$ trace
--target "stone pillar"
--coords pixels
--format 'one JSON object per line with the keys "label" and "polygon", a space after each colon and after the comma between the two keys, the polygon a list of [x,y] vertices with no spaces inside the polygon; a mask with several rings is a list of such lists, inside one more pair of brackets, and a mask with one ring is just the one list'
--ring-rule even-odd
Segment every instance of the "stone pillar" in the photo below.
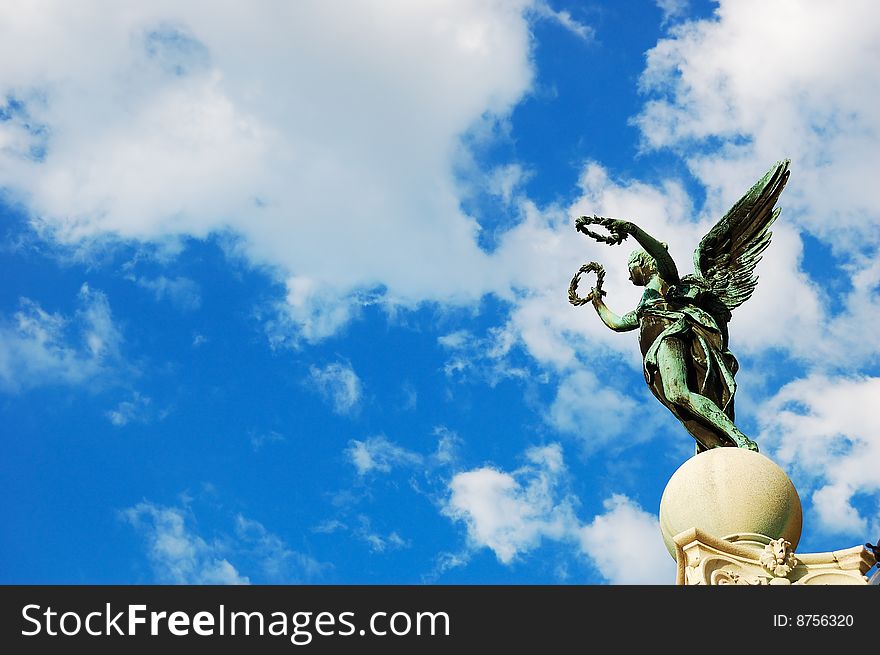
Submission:
{"label": "stone pillar", "polygon": [[827,553],[795,554],[802,527],[802,509],[797,491],[784,471],[764,455],[740,448],[717,448],[696,455],[681,466],[667,484],[660,505],[660,527],[667,548],[677,563],[677,585],[776,585],[807,584],[862,585],[869,584],[866,574],[875,563],[873,554],[864,545]]}

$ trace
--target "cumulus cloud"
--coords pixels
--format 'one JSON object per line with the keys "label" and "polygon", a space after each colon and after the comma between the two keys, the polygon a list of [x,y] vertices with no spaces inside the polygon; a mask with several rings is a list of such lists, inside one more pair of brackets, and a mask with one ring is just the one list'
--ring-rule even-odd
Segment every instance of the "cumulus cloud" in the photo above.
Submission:
{"label": "cumulus cloud", "polygon": [[880,377],[851,378],[814,373],[807,378],[796,380],[786,385],[760,409],[761,437],[776,461],[789,470],[803,499],[810,501],[819,527],[827,531],[846,534],[855,539],[864,539],[880,532],[880,479],[876,464],[880,457],[880,422],[874,409],[880,394]]}
{"label": "cumulus cloud", "polygon": [[188,526],[186,509],[161,506],[145,501],[123,511],[122,515],[128,522],[142,533],[147,542],[148,555],[158,582],[168,584],[249,584],[249,578],[243,575],[224,557],[221,546],[206,541]]}
{"label": "cumulus cloud", "polygon": [[526,454],[529,464],[511,474],[489,467],[484,467],[456,474],[449,483],[450,496],[443,511],[448,517],[465,522],[469,541],[477,546],[491,548],[501,563],[509,564],[520,554],[535,549],[544,537],[557,540],[570,537],[576,520],[573,510],[574,499],[570,497],[555,498],[560,476],[565,474],[561,447],[556,444],[546,447],[529,449]]}
{"label": "cumulus cloud", "polygon": [[612,584],[671,584],[675,577],[675,565],[663,543],[657,517],[646,512],[630,499],[620,494],[615,494],[604,501],[605,513],[596,516],[591,523],[580,528],[579,535],[582,549],[591,559],[601,574]]}
{"label": "cumulus cloud", "polygon": [[[443,510],[448,517],[465,523],[471,550],[484,547],[490,548],[502,564],[509,564],[538,547],[545,540],[570,543],[577,552],[589,558],[603,577],[612,584],[669,584],[674,578],[674,567],[660,536],[658,519],[641,509],[635,502],[623,495],[615,494],[604,502],[606,513],[595,516],[590,523],[584,524],[576,515],[577,499],[565,491],[567,471],[559,443],[529,449],[526,453],[527,464],[510,473],[486,466],[456,474],[449,483],[449,496]],[[468,561],[468,553],[446,554],[437,563],[437,574]]]}
{"label": "cumulus cloud", "polygon": [[628,442],[648,439],[653,432],[644,424],[653,414],[655,407],[648,411],[630,396],[615,390],[608,380],[600,380],[591,370],[577,370],[560,380],[556,396],[549,409],[548,420],[558,431],[578,437],[584,447],[590,451],[594,451],[625,435]]}
{"label": "cumulus cloud", "polygon": [[383,435],[379,435],[362,440],[351,440],[345,452],[349,460],[355,467],[359,475],[363,476],[373,472],[387,473],[397,466],[414,466],[422,463],[423,457],[419,454],[404,448],[396,444]]}
{"label": "cumulus cloud", "polygon": [[362,387],[360,379],[349,363],[336,362],[323,367],[311,366],[309,372],[309,381],[332,406],[336,413],[342,415],[350,415],[358,409],[362,394]]}
{"label": "cumulus cloud", "polygon": [[98,379],[109,374],[122,363],[121,353],[122,335],[115,323],[106,295],[83,284],[77,298],[78,308],[72,316],[48,312],[32,299],[22,298],[19,303],[19,310],[10,317],[0,317],[0,389],[12,391],[50,384],[77,384]]}
{"label": "cumulus cloud", "polygon": [[[0,97],[6,99],[0,124],[0,184],[29,212],[36,228],[65,244],[79,244],[104,236],[151,242],[223,232],[235,233],[238,253],[275,273],[288,286],[287,321],[278,320],[291,339],[319,339],[332,333],[356,315],[365,293],[378,289],[383,301],[410,305],[427,299],[469,303],[497,284],[497,277],[476,240],[479,225],[460,210],[454,168],[461,136],[479,124],[501,121],[530,88],[532,75],[527,14],[534,2],[373,2],[350,5],[343,20],[338,11],[320,3],[224,5],[162,1],[136,7],[107,6],[98,2],[79,4],[75,13],[65,2],[47,2],[27,8],[6,8],[0,22]],[[575,33],[587,30],[563,12],[551,13]],[[38,43],[52,43],[52,49],[33,47]]]}
{"label": "cumulus cloud", "polygon": [[[855,2],[845,12],[794,1],[768,9],[755,2],[722,2],[713,19],[680,23],[650,52],[641,85],[649,100],[636,120],[649,148],[677,148],[707,191],[708,203],[698,217],[679,181],[614,180],[598,162],[584,163],[580,197],[568,207],[539,208],[521,198],[521,223],[503,235],[493,254],[478,247],[478,225],[461,211],[454,171],[462,135],[482,121],[502,120],[532,87],[528,17],[548,17],[585,34],[587,28],[543,2],[396,4],[362,2],[343,20],[319,4],[241,9],[159,2],[126,11],[86,5],[74,15],[62,2],[10,13],[0,40],[5,120],[0,123],[2,182],[41,230],[68,244],[105,236],[156,242],[182,235],[201,237],[219,232],[236,234],[230,249],[277,275],[287,292],[265,320],[274,346],[318,341],[339,331],[371,303],[471,302],[490,292],[510,302],[511,317],[498,334],[549,367],[565,369],[578,363],[577,353],[605,348],[635,360],[623,341],[566,304],[563,285],[586,256],[607,264],[609,300],[626,307],[638,301],[622,274],[625,257],[576,236],[571,228],[572,215],[598,213],[631,218],[668,243],[684,269],[700,237],[773,160],[792,156],[794,178],[783,198],[786,212],[759,272],[763,279],[754,298],[737,312],[739,346],[749,352],[781,346],[807,358],[823,315],[821,293],[799,269],[802,250],[796,229],[805,228],[834,244],[876,245],[878,217],[866,172],[877,168],[877,85],[864,82],[877,76],[862,53],[877,40],[869,2]],[[491,188],[510,204],[527,170],[514,161],[486,177]],[[194,289],[181,279],[159,277],[142,282],[156,293],[194,306]],[[800,336],[788,345],[774,328],[782,321]],[[722,148],[701,147],[693,156],[688,144],[719,138]],[[871,266],[868,258],[851,262],[853,279]],[[659,2],[667,17],[678,14],[682,2]],[[473,363],[463,355],[449,361],[453,371]],[[52,55],[26,44],[53,42]]]}
{"label": "cumulus cloud", "polygon": [[[779,157],[791,156],[794,177],[782,200],[785,210],[754,298],[737,312],[741,347],[750,353],[780,346],[808,359],[825,298],[799,267],[802,251],[798,230],[805,229],[839,249],[852,248],[867,255],[847,262],[853,281],[872,265],[880,219],[871,195],[870,172],[879,169],[877,73],[867,53],[879,39],[870,1],[854,0],[844,11],[795,0],[766,7],[757,0],[722,1],[712,19],[681,22],[649,52],[641,84],[647,102],[635,120],[648,148],[673,148],[708,192],[706,206],[697,217],[680,182],[614,181],[599,163],[584,163],[580,198],[568,207],[539,208],[522,199],[522,220],[491,255],[480,248],[476,221],[462,213],[454,171],[462,136],[481,122],[502,120],[532,87],[528,18],[550,18],[584,36],[589,29],[545,2],[471,3],[388,3],[375,1],[352,7],[345,20],[320,4],[224,6],[159,2],[126,10],[87,3],[73,13],[62,1],[13,11],[0,24],[3,117],[0,126],[0,184],[29,211],[35,226],[66,244],[107,236],[159,243],[181,235],[235,234],[231,249],[273,273],[287,288],[266,323],[273,345],[312,343],[338,332],[371,303],[472,302],[489,292],[511,302],[511,317],[502,330],[543,364],[567,369],[587,345],[623,352],[620,342],[566,305],[561,287],[586,254],[612,266],[610,250],[588,246],[571,231],[571,216],[595,212],[632,218],[670,244],[684,269],[701,234]],[[489,186],[509,204],[527,171],[515,161],[487,176]],[[619,262],[607,277],[611,298],[633,305]],[[156,293],[173,294],[176,279],[147,280]],[[679,15],[685,2],[657,2],[667,19]],[[788,345],[773,328],[782,321],[799,337]],[[53,42],[51,54],[30,44]]]}

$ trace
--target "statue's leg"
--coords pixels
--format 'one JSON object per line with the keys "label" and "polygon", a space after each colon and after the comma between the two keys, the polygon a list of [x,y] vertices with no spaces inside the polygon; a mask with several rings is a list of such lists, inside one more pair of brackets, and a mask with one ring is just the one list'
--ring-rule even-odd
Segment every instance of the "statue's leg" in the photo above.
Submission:
{"label": "statue's leg", "polygon": [[[687,383],[687,363],[688,349],[683,341],[674,337],[668,337],[658,346],[657,359],[664,395],[667,400],[722,431],[739,447],[757,451],[757,444],[749,439],[738,429],[730,418],[710,399],[691,390]],[[723,445],[720,440],[716,443],[702,443],[707,449]]]}

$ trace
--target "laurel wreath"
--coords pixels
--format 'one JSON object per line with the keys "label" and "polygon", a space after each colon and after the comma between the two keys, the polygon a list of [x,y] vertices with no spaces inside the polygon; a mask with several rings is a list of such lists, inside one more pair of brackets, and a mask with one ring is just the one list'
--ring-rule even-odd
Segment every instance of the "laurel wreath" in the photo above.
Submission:
{"label": "laurel wreath", "polygon": [[[615,219],[595,216],[581,216],[576,220],[575,225],[576,230],[598,241],[611,245],[620,245],[627,237],[627,233],[620,230],[614,227]],[[610,233],[609,235],[602,235],[587,228],[586,225],[598,224],[608,229]]]}
{"label": "laurel wreath", "polygon": [[[597,293],[599,297],[605,295],[602,286],[605,276],[605,271],[604,267],[596,262],[590,262],[581,266],[577,273],[573,277],[570,284],[568,295],[569,302],[575,306],[583,305],[591,302]],[[577,291],[581,275],[590,272],[595,272],[597,276],[596,284],[586,297],[582,297],[578,296]]]}
{"label": "laurel wreath", "polygon": [[[596,262],[590,262],[583,265],[573,277],[569,287],[568,298],[570,303],[575,306],[580,306],[592,302],[594,298],[606,295],[602,288],[605,276],[605,268]],[[612,245],[619,245],[627,238],[628,234],[620,228],[615,219],[595,216],[580,216],[575,222],[576,230],[600,242]],[[594,271],[597,275],[596,284],[586,297],[579,296],[577,291],[581,275]],[[609,235],[603,235],[589,229],[587,225],[599,225],[609,229]]]}

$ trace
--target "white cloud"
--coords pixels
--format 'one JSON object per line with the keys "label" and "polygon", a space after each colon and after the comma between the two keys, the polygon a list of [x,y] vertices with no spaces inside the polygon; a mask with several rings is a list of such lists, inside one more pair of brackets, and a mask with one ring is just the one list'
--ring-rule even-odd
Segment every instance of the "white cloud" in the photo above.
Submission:
{"label": "white cloud", "polygon": [[437,340],[440,345],[446,348],[457,349],[464,347],[470,340],[470,335],[465,329],[462,329],[440,336]]}
{"label": "white cloud", "polygon": [[[503,330],[545,365],[564,369],[577,363],[577,353],[606,347],[626,356],[625,342],[567,306],[562,287],[585,256],[607,263],[610,301],[634,306],[620,257],[573,234],[571,216],[594,212],[631,218],[669,244],[683,269],[704,230],[778,157],[792,156],[793,178],[781,201],[786,210],[764,263],[756,296],[738,311],[733,333],[744,353],[780,346],[808,359],[823,315],[821,291],[798,268],[802,251],[796,230],[805,228],[839,248],[876,249],[880,219],[871,194],[871,173],[880,168],[878,74],[868,53],[879,39],[872,2],[853,0],[845,10],[792,0],[767,7],[757,0],[722,1],[713,19],[679,23],[649,54],[641,86],[650,96],[637,120],[647,147],[679,150],[708,192],[708,206],[696,217],[681,184],[611,180],[600,164],[585,164],[581,197],[569,207],[539,209],[522,200],[523,220],[491,255],[478,248],[476,222],[462,213],[453,172],[461,135],[483,122],[502,120],[531,89],[532,68],[527,16],[551,18],[584,35],[589,29],[544,1],[499,3],[389,3],[376,0],[353,7],[344,17],[319,5],[222,7],[164,2],[124,9],[86,3],[73,12],[61,1],[14,12],[0,22],[0,74],[9,119],[0,124],[2,185],[30,211],[36,223],[65,244],[107,235],[163,243],[176,235],[236,234],[233,250],[276,274],[288,291],[266,327],[275,346],[317,341],[339,331],[369,303],[471,302],[490,291],[513,303],[511,321]],[[510,203],[526,171],[516,162],[500,167],[487,178],[494,191]],[[679,13],[685,2],[660,0],[667,19]],[[870,267],[871,256],[850,264],[852,280]],[[798,337],[788,344],[776,327],[782,322]],[[31,44],[53,42],[52,53]],[[450,363],[465,368],[467,357]]]}
{"label": "white cloud", "polygon": [[584,40],[591,40],[595,35],[595,30],[591,27],[580,22],[574,19],[568,11],[564,10],[555,10],[544,0],[535,3],[534,12],[539,17],[552,20],[573,34]]}
{"label": "white cloud", "polygon": [[662,20],[664,24],[671,22],[682,17],[686,14],[689,7],[689,0],[656,0],[656,4],[660,9],[663,16]]}
{"label": "white cloud", "polygon": [[418,405],[418,391],[411,381],[405,381],[402,386],[400,392],[402,399],[398,408],[401,411],[410,411],[415,410]]}
{"label": "white cloud", "polygon": [[[0,97],[6,98],[10,119],[0,123],[0,184],[29,211],[36,226],[62,243],[75,244],[106,236],[161,243],[179,236],[200,236],[227,231],[238,235],[237,251],[288,284],[287,321],[277,323],[292,341],[321,339],[339,329],[356,314],[361,295],[380,288],[382,301],[410,306],[424,300],[471,302],[498,285],[498,275],[476,242],[477,224],[460,210],[454,171],[461,135],[480,124],[502,120],[531,87],[532,72],[527,14],[534,2],[361,2],[347,7],[345,14],[320,3],[220,5],[168,1],[126,7],[93,2],[79,3],[75,12],[64,1],[0,10]],[[554,12],[556,19],[577,33],[587,30],[564,12]]]}
{"label": "white cloud", "polygon": [[[756,0],[722,0],[713,19],[680,24],[650,52],[641,84],[648,93],[656,93],[637,119],[648,147],[670,147],[682,150],[698,178],[710,188],[710,201],[720,207],[730,204],[757,172],[783,156],[792,158],[792,179],[782,201],[789,212],[786,217],[837,247],[858,249],[880,245],[877,227],[880,221],[871,182],[880,166],[880,84],[880,75],[872,55],[880,38],[880,25],[875,19],[875,4],[867,0],[852,0],[842,8],[806,0],[791,0],[769,4]],[[712,138],[717,139],[716,145],[691,151],[691,145]]]}
{"label": "white cloud", "polygon": [[325,398],[331,403],[335,412],[341,415],[349,415],[355,413],[358,409],[362,394],[362,387],[360,379],[352,368],[350,364],[338,362],[329,364],[324,367],[310,366],[309,380],[321,394]]}
{"label": "white cloud", "polygon": [[436,555],[433,569],[423,576],[423,582],[426,584],[436,584],[437,580],[445,573],[453,569],[465,566],[469,563],[473,552],[467,548],[458,553],[448,552],[442,552]]}
{"label": "white cloud", "polygon": [[295,584],[319,578],[328,566],[310,556],[290,549],[281,538],[267,530],[261,523],[238,514],[235,518],[235,534],[239,541],[238,547],[254,560],[264,573],[269,582],[281,584]]}
{"label": "white cloud", "polygon": [[355,537],[366,544],[372,553],[382,553],[411,547],[411,542],[403,537],[395,530],[387,534],[383,534],[374,528],[370,517],[362,514],[356,517],[357,525],[351,526],[337,519],[327,520],[312,528],[313,532],[320,534],[331,534],[348,531]]}
{"label": "white cloud", "polygon": [[623,435],[629,443],[650,438],[653,432],[644,425],[657,410],[654,406],[646,410],[630,396],[617,391],[607,379],[601,380],[590,370],[583,369],[574,372],[560,380],[556,396],[548,411],[548,421],[560,431],[576,436],[585,448],[591,451],[603,448]]}
{"label": "white cloud", "polygon": [[[606,513],[597,516],[588,524],[583,524],[576,516],[577,499],[565,492],[566,471],[562,449],[557,443],[531,449],[526,452],[527,464],[509,474],[488,466],[456,474],[449,483],[450,494],[442,513],[465,524],[471,549],[490,547],[501,564],[510,564],[522,555],[538,548],[543,540],[571,543],[578,553],[589,558],[604,578],[613,584],[673,584],[675,575],[675,566],[664,546],[656,517],[646,512],[626,496],[615,494],[604,502]],[[437,575],[455,566],[461,566],[468,561],[468,553],[453,555],[447,553],[437,561]]]}
{"label": "white cloud", "polygon": [[347,456],[356,469],[359,475],[363,476],[375,471],[388,474],[394,466],[414,466],[422,463],[423,457],[417,453],[408,450],[392,442],[386,436],[381,435],[368,438],[364,441],[356,440],[351,440],[345,452]]}
{"label": "white cloud", "polygon": [[[844,11],[792,1],[767,8],[756,1],[722,2],[715,19],[678,24],[650,53],[641,86],[651,97],[637,120],[648,146],[679,148],[708,193],[708,205],[698,217],[680,183],[614,180],[600,164],[587,162],[580,181],[581,197],[568,207],[537,208],[517,194],[526,170],[517,162],[501,166],[486,178],[506,203],[519,198],[522,222],[503,236],[492,255],[478,248],[476,223],[460,211],[460,187],[453,178],[462,134],[486,120],[502,120],[530,90],[532,73],[527,16],[551,17],[577,31],[584,27],[545,2],[477,3],[360,3],[343,18],[320,5],[217,7],[165,2],[124,9],[85,4],[74,13],[62,2],[10,13],[0,40],[0,70],[10,118],[0,125],[2,184],[30,211],[36,224],[66,244],[109,235],[164,244],[177,235],[235,234],[230,250],[273,272],[287,287],[266,323],[273,345],[312,343],[338,332],[370,304],[464,303],[491,292],[512,303],[510,320],[494,335],[525,349],[544,365],[565,371],[593,353],[612,352],[638,366],[630,338],[608,332],[585,308],[576,311],[566,303],[564,285],[585,258],[605,263],[610,304],[626,310],[639,298],[626,281],[624,250],[597,245],[573,233],[572,216],[595,213],[630,218],[667,242],[684,270],[700,237],[771,162],[784,155],[793,157],[793,178],[781,201],[785,210],[760,272],[756,296],[737,311],[732,331],[735,347],[748,354],[780,346],[807,360],[837,333],[821,334],[815,326],[827,323],[819,287],[798,270],[802,250],[796,229],[805,228],[833,244],[876,247],[880,221],[870,193],[869,171],[878,169],[878,83],[866,51],[878,40],[870,2],[854,2]],[[194,299],[191,286],[162,277],[147,281],[156,293]],[[720,137],[724,147],[691,157],[687,146],[706,137]],[[475,362],[464,352],[449,361],[449,371],[465,370]],[[871,266],[867,256],[848,271],[854,280]],[[663,1],[658,5],[671,17],[683,3]],[[502,362],[489,380],[523,369],[504,370]],[[53,42],[52,54],[30,44]],[[852,339],[872,355],[867,339]],[[798,337],[787,342],[779,325]]]}
{"label": "white cloud", "polygon": [[[502,237],[496,256],[501,266],[512,273],[514,287],[524,290],[512,299],[510,319],[502,331],[508,344],[521,345],[538,362],[564,375],[585,365],[589,368],[609,356],[627,363],[637,372],[641,365],[636,333],[617,334],[605,328],[590,306],[571,308],[565,294],[565,285],[583,261],[597,261],[605,267],[606,303],[620,315],[636,307],[642,290],[630,284],[625,265],[628,253],[637,245],[629,240],[618,248],[601,245],[574,232],[571,217],[596,214],[631,219],[655,237],[668,243],[681,274],[692,273],[693,253],[702,238],[730,206],[713,202],[697,215],[681,183],[669,179],[656,185],[612,178],[605,168],[594,162],[586,164],[580,180],[581,196],[564,212],[554,209],[541,211],[525,202],[524,221]],[[784,211],[774,227],[772,241],[756,271],[760,281],[752,297],[734,312],[730,326],[731,346],[736,356],[759,355],[774,349],[790,353],[794,358],[812,365],[854,367],[866,365],[880,356],[880,345],[870,332],[880,313],[880,303],[876,291],[880,270],[877,257],[852,255],[840,272],[851,286],[840,300],[841,309],[835,314],[822,280],[814,280],[802,270],[803,252],[797,217],[786,202],[789,192],[799,184],[795,172],[779,202]],[[445,336],[440,342],[457,354],[446,366],[451,374],[470,369],[474,363],[469,351],[481,351],[477,340],[461,330]],[[735,192],[742,195],[763,173],[769,164],[754,167]],[[595,280],[589,275],[582,278],[580,293],[585,294]],[[507,348],[493,365],[502,371]],[[718,190],[717,182],[707,181],[710,194]]]}
{"label": "white cloud", "polygon": [[574,498],[570,497],[556,498],[557,487],[565,470],[559,445],[555,444],[541,448],[533,448],[525,453],[530,463],[510,474],[487,466],[456,474],[449,483],[450,496],[443,510],[446,515],[455,520],[463,521],[467,527],[469,541],[476,547],[489,547],[501,563],[509,564],[520,554],[535,549],[543,538],[558,539],[570,538],[576,521],[573,511]]}
{"label": "white cloud", "polygon": [[260,432],[252,431],[250,434],[250,440],[252,448],[256,451],[261,450],[266,444],[275,443],[280,443],[286,440],[283,434],[273,430],[266,432]]}
{"label": "white cloud", "polygon": [[145,536],[147,541],[148,555],[159,583],[175,584],[249,584],[248,576],[242,576],[224,556],[219,546],[206,541],[187,526],[186,510],[181,508],[165,507],[148,502],[143,502],[123,511],[122,516]]}
{"label": "white cloud", "polygon": [[507,164],[496,168],[488,177],[488,188],[491,193],[501,199],[506,205],[510,205],[519,197],[520,187],[529,179],[533,176],[534,172],[525,170],[521,164]]}
{"label": "white cloud", "polygon": [[580,530],[581,548],[592,560],[602,575],[612,584],[673,584],[675,579],[675,565],[663,543],[657,518],[643,510],[627,496],[616,494],[604,501],[605,513],[597,516]]}
{"label": "white cloud", "polygon": [[880,459],[880,424],[875,407],[880,394],[880,377],[849,378],[828,376],[817,373],[787,384],[758,411],[761,427],[761,443],[766,445],[780,465],[791,471],[802,500],[811,502],[819,527],[827,531],[844,533],[863,540],[880,531],[880,477],[876,464]]}
{"label": "white cloud", "polygon": [[454,464],[458,457],[458,451],[462,443],[462,440],[457,433],[444,426],[439,426],[434,429],[434,436],[438,439],[437,447],[432,457],[433,461],[442,466],[448,466]]}
{"label": "white cloud", "polygon": [[817,362],[822,363],[826,368],[866,366],[877,361],[880,356],[880,345],[876,336],[876,326],[880,320],[880,259],[868,257],[855,259],[849,268],[851,289],[843,298],[843,310],[831,319],[822,334],[824,338],[815,342],[814,348]]}
{"label": "white cloud", "polygon": [[[319,578],[329,565],[288,547],[284,540],[269,531],[259,522],[239,514],[233,517],[232,534],[218,532],[216,537],[210,540],[206,539],[193,527],[197,522],[190,505],[192,499],[184,495],[182,507],[168,507],[145,501],[121,512],[121,516],[146,539],[148,556],[157,582],[168,584],[250,584],[255,575],[269,583],[290,584],[312,581]],[[251,570],[250,576],[241,573],[243,567]]]}
{"label": "white cloud", "polygon": [[328,519],[315,526],[312,531],[319,534],[331,534],[338,531],[347,529],[346,525],[337,519]]}
{"label": "white cloud", "polygon": [[135,391],[132,394],[130,400],[120,402],[115,409],[106,412],[105,415],[114,426],[121,427],[126,425],[134,421],[145,422],[149,419],[149,410],[152,403],[152,399]]}
{"label": "white cloud", "polygon": [[467,379],[473,376],[484,380],[493,387],[503,380],[511,378],[526,379],[530,374],[525,368],[511,364],[509,356],[518,342],[516,331],[507,326],[489,328],[485,336],[477,336],[463,329],[442,336],[437,339],[438,344],[450,352],[450,358],[444,363],[443,370],[449,378]]}
{"label": "white cloud", "polygon": [[107,298],[102,292],[90,289],[87,284],[83,284],[77,298],[78,308],[72,317],[47,312],[35,301],[25,298],[20,299],[20,309],[9,319],[0,316],[0,389],[11,391],[49,384],[79,384],[97,379],[108,374],[121,363],[120,351],[122,336],[114,322]]}
{"label": "white cloud", "polygon": [[358,516],[359,526],[353,532],[357,537],[366,542],[372,552],[377,553],[381,553],[391,550],[396,550],[410,547],[410,543],[402,537],[395,530],[386,535],[383,535],[373,529],[370,519],[364,515]]}
{"label": "white cloud", "polygon": [[274,303],[271,316],[266,322],[267,335],[273,347],[284,347],[299,348],[302,342],[313,344],[333,335],[359,315],[362,307],[371,303],[367,294],[360,292],[352,292],[346,295],[338,290],[320,284],[313,278],[300,275],[288,278],[285,282],[287,292],[285,301]]}
{"label": "white cloud", "polygon": [[167,299],[180,309],[186,311],[192,311],[198,309],[201,305],[201,294],[199,286],[194,280],[181,276],[171,278],[161,275],[155,278],[135,277],[130,278],[139,286],[152,292],[157,301],[161,301]]}

